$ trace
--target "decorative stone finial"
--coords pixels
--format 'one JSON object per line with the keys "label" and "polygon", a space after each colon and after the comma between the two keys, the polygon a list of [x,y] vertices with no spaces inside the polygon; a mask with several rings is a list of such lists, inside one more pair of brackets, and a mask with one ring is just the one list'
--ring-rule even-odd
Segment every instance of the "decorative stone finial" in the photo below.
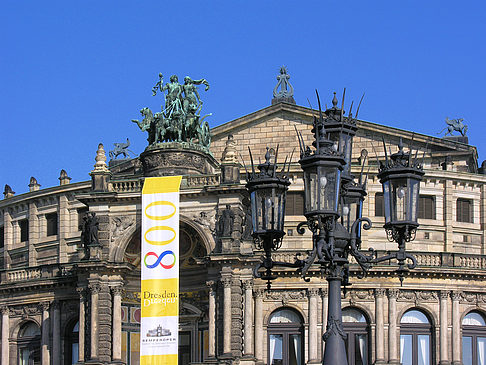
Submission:
{"label": "decorative stone finial", "polygon": [[109,191],[109,185],[108,183],[111,173],[107,167],[106,160],[107,160],[102,142],[98,146],[97,154],[96,159],[95,157],[96,162],[94,166],[94,170],[90,174],[92,178],[92,190],[97,191]]}
{"label": "decorative stone finial", "polygon": [[236,144],[233,135],[229,134],[227,139],[225,148],[222,155],[221,164],[221,183],[226,184],[238,183],[240,179],[239,166],[237,155]]}
{"label": "decorative stone finial", "polygon": [[102,143],[99,143],[97,151],[97,155],[95,159],[96,163],[95,162],[93,173],[100,172],[108,172],[108,170],[106,162],[107,159],[105,153],[104,147]]}
{"label": "decorative stone finial", "polygon": [[[273,94],[272,105],[281,102],[285,102],[295,104],[295,101],[293,97],[294,93],[294,90],[292,86],[289,81],[290,77],[285,66],[280,67],[280,73],[277,77],[277,84],[273,90]],[[280,86],[280,92],[278,90]]]}
{"label": "decorative stone finial", "polygon": [[12,189],[8,184],[6,184],[4,190],[3,194],[5,199],[9,198],[15,195],[15,193]]}
{"label": "decorative stone finial", "polygon": [[39,184],[38,183],[35,177],[31,177],[30,180],[29,187],[29,191],[31,192],[39,190],[39,189],[41,185]]}
{"label": "decorative stone finial", "polygon": [[225,148],[222,155],[222,159],[221,160],[223,164],[233,164],[238,163],[237,158],[236,141],[234,140],[234,136],[230,134],[227,139]]}
{"label": "decorative stone finial", "polygon": [[60,175],[58,179],[60,180],[60,185],[66,185],[70,183],[71,179],[68,175],[66,171],[63,168],[60,173]]}

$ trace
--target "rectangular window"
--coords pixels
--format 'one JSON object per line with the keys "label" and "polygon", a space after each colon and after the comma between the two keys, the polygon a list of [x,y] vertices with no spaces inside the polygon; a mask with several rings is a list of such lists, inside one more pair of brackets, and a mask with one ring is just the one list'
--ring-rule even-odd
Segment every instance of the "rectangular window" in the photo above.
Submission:
{"label": "rectangular window", "polygon": [[473,201],[469,199],[458,198],[457,200],[456,209],[456,220],[459,222],[466,222],[473,223]]}
{"label": "rectangular window", "polygon": [[51,214],[46,214],[47,230],[47,236],[53,236],[58,234],[58,214],[56,213],[49,213]]}
{"label": "rectangular window", "polygon": [[28,219],[24,219],[19,221],[20,233],[20,240],[21,242],[25,242],[29,240],[29,223]]}
{"label": "rectangular window", "polygon": [[4,239],[5,231],[3,226],[0,226],[0,248],[3,248],[4,247],[5,237]]}
{"label": "rectangular window", "polygon": [[380,217],[384,217],[385,213],[384,208],[384,196],[382,192],[379,192],[375,194],[375,216]]}
{"label": "rectangular window", "polygon": [[83,223],[83,218],[88,211],[88,208],[86,207],[82,207],[84,208],[79,208],[77,209],[78,219],[78,231],[82,231]]}
{"label": "rectangular window", "polygon": [[303,215],[304,213],[304,194],[301,192],[288,192],[286,196],[286,203],[285,214],[288,215]]}
{"label": "rectangular window", "polygon": [[420,195],[419,199],[418,212],[418,218],[425,219],[436,219],[435,198],[435,196],[432,196]]}

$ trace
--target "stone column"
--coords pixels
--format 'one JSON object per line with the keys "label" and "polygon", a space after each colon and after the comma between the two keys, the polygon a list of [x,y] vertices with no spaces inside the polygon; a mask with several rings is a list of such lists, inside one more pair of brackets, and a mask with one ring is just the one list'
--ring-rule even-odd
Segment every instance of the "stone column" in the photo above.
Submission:
{"label": "stone column", "polygon": [[376,336],[376,345],[375,349],[376,353],[376,359],[375,364],[384,364],[385,362],[384,323],[384,301],[385,289],[377,288],[375,291],[375,306],[376,326],[375,330]]}
{"label": "stone column", "polygon": [[52,365],[61,365],[61,333],[60,324],[61,326],[60,319],[60,304],[58,301],[54,301],[51,307],[52,312],[53,332],[52,360]]}
{"label": "stone column", "polygon": [[76,289],[79,295],[79,331],[78,335],[79,339],[78,347],[79,351],[79,362],[84,362],[85,358],[85,313],[86,293],[86,289],[79,287]]}
{"label": "stone column", "polygon": [[208,353],[208,357],[213,358],[215,357],[216,353],[216,302],[215,298],[216,294],[215,289],[215,281],[207,281],[206,284],[209,289],[209,311],[208,315],[209,319],[208,337],[209,346]]}
{"label": "stone column", "polygon": [[61,195],[59,198],[59,205],[58,220],[59,224],[58,229],[59,251],[59,262],[62,263],[68,262],[68,250],[66,242],[66,238],[70,230],[70,216],[68,207],[69,203],[66,195]]}
{"label": "stone column", "polygon": [[440,291],[440,360],[439,364],[442,365],[451,364],[448,360],[448,303],[449,291]]}
{"label": "stone column", "polygon": [[253,350],[253,282],[251,279],[243,282],[244,287],[245,291],[244,324],[244,356],[253,356],[254,351]]}
{"label": "stone column", "polygon": [[42,302],[40,306],[42,313],[41,337],[41,365],[50,365],[49,342],[49,335],[50,331],[49,320],[49,302]]}
{"label": "stone column", "polygon": [[322,340],[322,337],[326,331],[327,321],[328,301],[328,290],[326,289],[321,289],[322,307],[322,332],[320,337],[322,346],[322,354],[324,354],[325,350],[325,341]]}
{"label": "stone column", "polygon": [[2,315],[1,340],[1,364],[9,364],[9,329],[10,331],[9,324],[9,310],[8,306],[2,306],[0,309]]}
{"label": "stone column", "polygon": [[9,269],[10,267],[11,260],[9,252],[12,248],[13,244],[14,232],[14,228],[12,224],[12,220],[9,209],[4,209],[4,217],[3,221],[4,227],[4,250],[3,254],[5,269]]}
{"label": "stone column", "polygon": [[123,289],[121,285],[112,288],[113,302],[113,310],[112,333],[112,360],[121,362],[122,342],[122,325],[121,306]]}
{"label": "stone column", "polygon": [[223,305],[223,326],[224,330],[223,337],[223,353],[227,354],[231,353],[231,286],[232,282],[231,277],[227,276],[227,277],[222,278],[223,288],[224,288],[223,297],[224,302]]}
{"label": "stone column", "polygon": [[453,223],[454,219],[453,214],[454,205],[453,196],[454,188],[451,179],[446,179],[445,183],[444,192],[444,215],[445,237],[445,243],[444,252],[453,252]]}
{"label": "stone column", "polygon": [[263,301],[263,297],[264,289],[257,289],[254,291],[255,301],[255,310],[254,314],[255,322],[255,357],[259,362],[263,361]]}
{"label": "stone column", "polygon": [[310,289],[308,289],[309,305],[308,313],[309,317],[308,321],[309,325],[308,353],[309,363],[319,363],[319,360],[317,356],[318,350],[318,344],[317,321],[318,313],[317,302],[317,298],[320,290],[313,288]]}
{"label": "stone column", "polygon": [[90,325],[91,332],[90,335],[91,346],[90,351],[90,359],[93,360],[98,358],[98,316],[99,304],[98,306],[99,294],[101,288],[99,284],[90,284],[89,288],[91,292],[90,314],[91,312]]}
{"label": "stone column", "polygon": [[396,305],[397,297],[399,293],[399,289],[388,289],[388,319],[389,325],[388,329],[389,355],[389,364],[391,365],[400,364],[399,354],[398,349],[397,326],[397,318]]}
{"label": "stone column", "polygon": [[452,354],[452,365],[462,365],[461,350],[462,337],[461,334],[461,320],[460,307],[461,292],[452,292]]}

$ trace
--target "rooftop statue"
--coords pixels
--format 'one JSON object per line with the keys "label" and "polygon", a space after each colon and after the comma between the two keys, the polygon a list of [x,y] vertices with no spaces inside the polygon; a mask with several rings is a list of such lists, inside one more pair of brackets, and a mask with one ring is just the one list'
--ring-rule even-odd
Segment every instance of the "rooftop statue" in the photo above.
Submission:
{"label": "rooftop statue", "polygon": [[127,148],[130,146],[130,142],[128,138],[126,143],[114,143],[114,150],[109,151],[110,158],[113,160],[118,158],[118,156],[123,155],[124,160],[125,159],[129,158],[129,153],[133,153],[132,151]]}
{"label": "rooftop statue", "polygon": [[295,101],[293,97],[294,93],[294,90],[292,86],[289,81],[290,76],[287,72],[287,68],[285,66],[281,66],[279,71],[279,75],[277,75],[277,84],[273,91],[273,95],[272,104],[282,101],[290,103],[295,104]]}
{"label": "rooftop statue", "polygon": [[148,139],[149,147],[166,142],[178,142],[191,147],[198,146],[208,153],[211,140],[209,124],[204,119],[211,114],[201,117],[202,102],[197,87],[199,85],[205,85],[205,91],[209,90],[209,83],[204,79],[194,80],[187,75],[184,79],[184,84],[180,84],[177,75],[171,75],[169,83],[164,84],[163,79],[163,75],[159,72],[159,80],[152,89],[153,96],[156,96],[159,91],[164,95],[165,104],[162,108],[162,112],[154,113],[147,107],[143,108],[140,112],[143,117],[142,121],[134,120],[142,131],[148,132]]}
{"label": "rooftop statue", "polygon": [[468,127],[467,125],[463,124],[464,119],[463,118],[453,119],[449,119],[447,116],[445,121],[447,125],[442,131],[437,134],[442,134],[446,129],[447,131],[445,134],[446,137],[449,133],[452,137],[452,132],[455,131],[459,132],[465,138]]}

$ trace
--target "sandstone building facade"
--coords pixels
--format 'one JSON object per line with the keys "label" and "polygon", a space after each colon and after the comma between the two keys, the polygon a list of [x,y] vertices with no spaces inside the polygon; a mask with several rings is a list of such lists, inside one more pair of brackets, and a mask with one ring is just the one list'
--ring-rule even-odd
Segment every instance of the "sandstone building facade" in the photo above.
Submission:
{"label": "sandstone building facade", "polygon": [[[305,282],[291,270],[283,270],[269,291],[261,280],[252,278],[252,270],[262,254],[255,250],[249,233],[248,200],[241,161],[249,165],[248,145],[255,155],[263,157],[267,146],[278,150],[281,157],[299,149],[295,129],[299,130],[310,145],[312,121],[316,111],[283,101],[212,129],[211,155],[195,152],[189,155],[174,148],[128,160],[112,160],[107,166],[103,146],[99,146],[90,181],[72,183],[65,172],[61,173],[59,186],[40,189],[36,179],[31,179],[29,193],[15,195],[7,188],[0,203],[0,266],[1,364],[139,364],[141,190],[145,176],[182,174],[180,230],[180,363],[289,364],[320,363],[323,352],[322,336],[327,313],[327,284],[318,271],[312,271],[310,283]],[[486,176],[479,173],[476,148],[453,139],[431,137],[360,120],[353,148],[353,169],[359,170],[358,161],[364,148],[368,151],[368,192],[362,213],[373,221],[373,228],[363,232],[363,250],[372,247],[379,251],[396,250],[395,244],[389,242],[382,227],[384,223],[382,187],[377,178],[377,160],[385,159],[381,140],[396,146],[400,136],[406,145],[412,142],[423,158],[426,173],[421,185],[419,229],[415,240],[407,247],[418,259],[419,266],[407,275],[402,287],[392,264],[377,265],[364,279],[358,279],[358,265],[351,265],[351,285],[343,294],[343,308],[349,363],[357,364],[485,364],[486,328]],[[291,184],[288,192],[285,230],[287,234],[277,255],[279,261],[292,261],[297,253],[311,249],[311,234],[298,235],[296,225],[303,220],[303,177],[295,160],[290,169]],[[91,252],[81,245],[81,228],[86,212],[94,212],[98,220],[100,250]]]}

